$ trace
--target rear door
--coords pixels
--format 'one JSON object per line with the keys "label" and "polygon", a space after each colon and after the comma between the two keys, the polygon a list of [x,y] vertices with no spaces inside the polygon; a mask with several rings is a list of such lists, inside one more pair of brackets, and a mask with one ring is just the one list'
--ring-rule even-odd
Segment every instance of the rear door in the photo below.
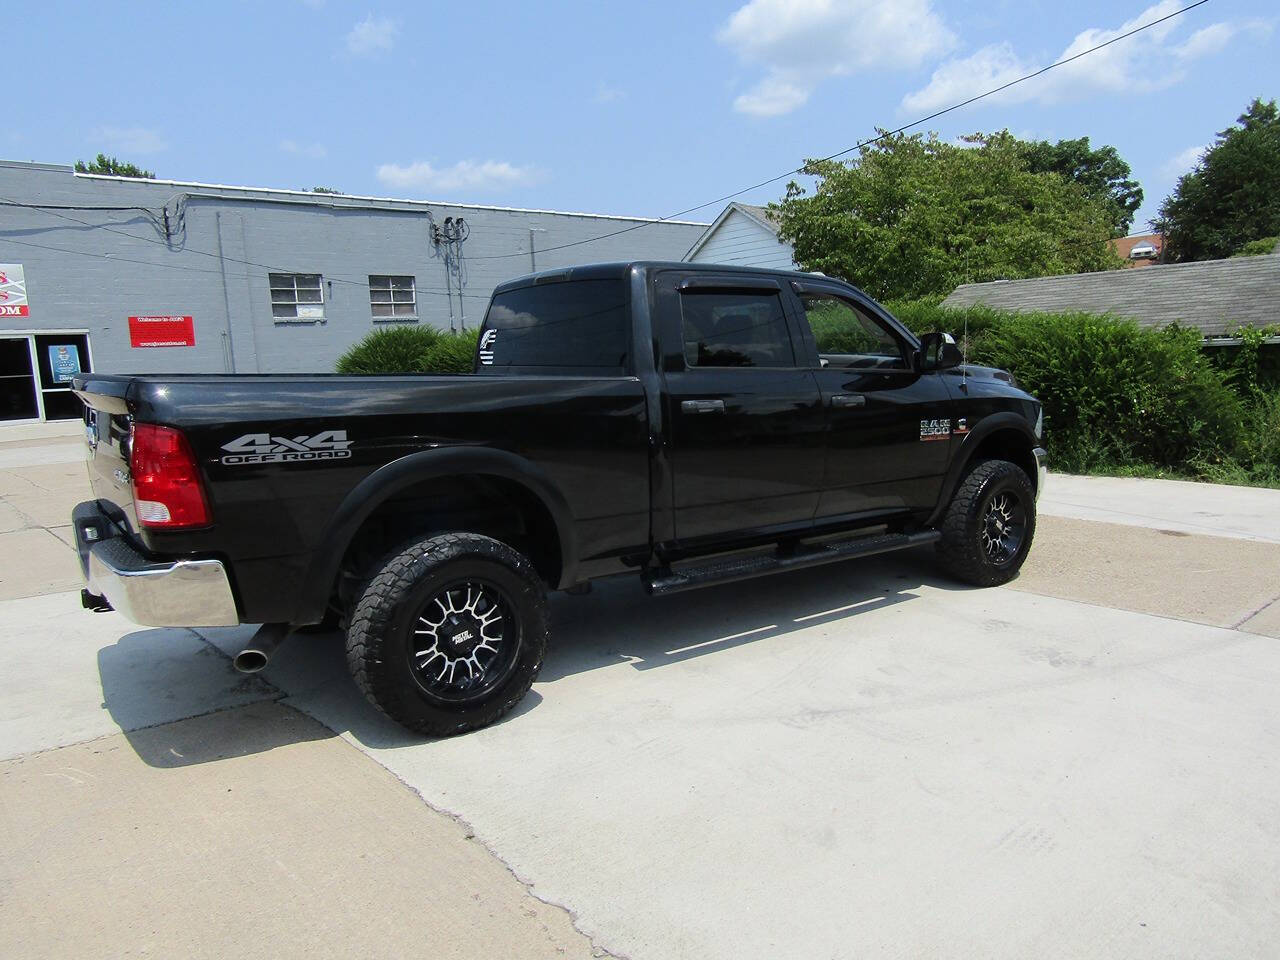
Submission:
{"label": "rear door", "polygon": [[662,359],[667,391],[665,397],[676,537],[683,545],[709,540],[727,540],[767,528],[810,525],[818,502],[822,477],[824,415],[814,371],[802,360],[797,340],[800,327],[778,281],[764,277],[669,273],[660,274],[656,290],[661,343],[673,346]]}
{"label": "rear door", "polygon": [[820,520],[867,512],[931,509],[936,502],[948,462],[952,429],[950,396],[939,374],[918,372],[914,361],[915,341],[874,304],[835,284],[798,280],[792,285],[827,364],[815,370],[828,426],[824,487],[817,512]]}

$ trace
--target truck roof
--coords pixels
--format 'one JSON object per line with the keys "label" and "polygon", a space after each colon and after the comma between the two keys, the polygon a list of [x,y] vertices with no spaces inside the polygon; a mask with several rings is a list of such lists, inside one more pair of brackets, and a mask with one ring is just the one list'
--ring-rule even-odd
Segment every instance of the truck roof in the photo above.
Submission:
{"label": "truck roof", "polygon": [[680,261],[637,260],[604,262],[550,269],[514,278],[494,287],[494,294],[541,283],[571,280],[604,279],[622,279],[634,268],[646,270],[678,270],[691,272],[730,273],[766,276],[789,276],[797,278],[811,278],[821,275],[816,274],[750,266]]}

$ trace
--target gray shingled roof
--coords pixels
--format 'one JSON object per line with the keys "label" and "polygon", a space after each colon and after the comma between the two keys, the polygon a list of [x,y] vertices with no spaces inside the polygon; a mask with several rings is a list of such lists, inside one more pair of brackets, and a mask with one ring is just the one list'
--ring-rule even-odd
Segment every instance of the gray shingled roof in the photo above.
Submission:
{"label": "gray shingled roof", "polygon": [[734,202],[734,206],[751,216],[762,224],[770,229],[776,234],[778,230],[778,223],[771,216],[767,207]]}
{"label": "gray shingled roof", "polygon": [[1206,337],[1224,335],[1237,326],[1250,325],[1261,327],[1280,323],[1280,256],[1272,255],[1166,265],[1092,273],[961,285],[942,302],[945,307],[983,304],[995,308],[1022,312],[1043,311],[1081,311],[1116,314],[1136,319],[1142,326],[1163,326],[1175,322],[1200,329]]}

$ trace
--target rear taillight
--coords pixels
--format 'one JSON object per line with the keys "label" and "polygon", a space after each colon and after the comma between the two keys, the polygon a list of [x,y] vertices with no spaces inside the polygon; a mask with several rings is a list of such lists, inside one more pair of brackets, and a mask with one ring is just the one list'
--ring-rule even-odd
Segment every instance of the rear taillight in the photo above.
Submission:
{"label": "rear taillight", "polygon": [[136,422],[131,429],[130,465],[136,513],[140,524],[149,528],[172,529],[203,526],[211,524],[211,514],[200,481],[198,467],[185,436],[178,430],[168,427]]}

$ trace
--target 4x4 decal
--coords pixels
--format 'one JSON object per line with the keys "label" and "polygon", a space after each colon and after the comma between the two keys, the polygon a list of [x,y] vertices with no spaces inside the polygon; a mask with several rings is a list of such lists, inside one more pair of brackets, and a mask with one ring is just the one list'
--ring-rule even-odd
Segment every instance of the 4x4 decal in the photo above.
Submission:
{"label": "4x4 decal", "polygon": [[225,465],[237,465],[327,460],[350,458],[352,441],[347,440],[346,430],[327,430],[313,436],[281,437],[263,433],[246,434],[223,445],[221,449],[227,452],[219,461]]}

